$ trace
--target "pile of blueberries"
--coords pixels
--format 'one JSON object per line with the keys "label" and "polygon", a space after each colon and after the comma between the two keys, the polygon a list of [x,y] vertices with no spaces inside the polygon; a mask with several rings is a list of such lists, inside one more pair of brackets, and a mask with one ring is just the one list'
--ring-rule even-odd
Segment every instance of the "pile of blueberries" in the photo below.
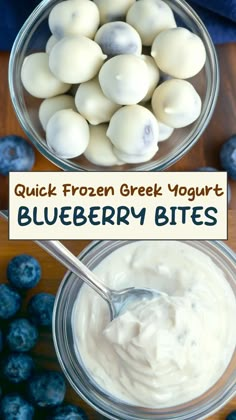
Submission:
{"label": "pile of blueberries", "polygon": [[39,370],[29,352],[37,343],[39,336],[40,328],[50,328],[52,323],[52,316],[55,296],[49,293],[37,293],[29,301],[27,307],[27,317],[16,317],[21,308],[22,301],[26,291],[37,285],[41,277],[41,266],[35,258],[26,254],[22,254],[11,259],[7,267],[7,274],[8,284],[0,283],[0,354],[0,420],[29,420],[37,418],[51,420],[84,420],[88,418],[81,408],[68,404],[63,404],[66,391],[66,385],[63,375],[57,371],[47,370]]}

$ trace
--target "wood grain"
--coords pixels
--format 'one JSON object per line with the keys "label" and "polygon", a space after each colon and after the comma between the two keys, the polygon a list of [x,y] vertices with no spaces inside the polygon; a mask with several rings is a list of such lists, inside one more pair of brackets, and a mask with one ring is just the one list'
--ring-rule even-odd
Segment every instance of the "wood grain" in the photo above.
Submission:
{"label": "wood grain", "polygon": [[[173,171],[190,171],[202,166],[212,166],[220,169],[219,158],[219,151],[221,146],[232,134],[236,133],[236,80],[235,76],[236,60],[236,43],[228,44],[217,47],[220,64],[221,74],[221,85],[218,103],[213,117],[208,127],[197,144],[193,148],[189,153],[173,166],[169,169]],[[0,106],[0,137],[9,134],[15,134],[24,135],[15,116],[9,96],[7,79],[8,53],[0,53],[0,95],[1,99]],[[0,208],[8,208],[8,178],[0,176]],[[60,170],[36,152],[36,163],[34,167],[34,171],[56,170]],[[231,209],[236,209],[236,182],[230,181],[232,192],[232,200],[230,206]]]}
{"label": "wood grain", "polygon": [[[36,288],[32,291],[28,292],[24,302],[23,313],[27,302],[31,295],[40,291],[49,292],[55,294],[66,271],[66,269],[35,244],[30,241],[8,241],[8,228],[7,223],[0,218],[0,263],[1,281],[5,283],[5,275],[7,264],[10,258],[22,252],[30,254],[38,258],[42,267],[42,279]],[[60,369],[58,362],[57,362],[52,340],[51,334],[44,331],[41,333],[39,342],[33,352],[35,358],[38,366],[53,369]],[[97,420],[101,417],[96,413],[83,402],[68,385],[68,389],[66,399],[69,402],[83,406],[86,410],[89,416],[89,420]],[[229,211],[229,239],[227,243],[236,253],[236,211]],[[227,414],[236,408],[236,398],[230,402],[220,411],[208,419],[210,420],[223,420]],[[81,251],[89,242],[87,241],[65,241],[65,243],[71,251],[78,255]],[[43,414],[39,418],[39,420],[44,420]]]}

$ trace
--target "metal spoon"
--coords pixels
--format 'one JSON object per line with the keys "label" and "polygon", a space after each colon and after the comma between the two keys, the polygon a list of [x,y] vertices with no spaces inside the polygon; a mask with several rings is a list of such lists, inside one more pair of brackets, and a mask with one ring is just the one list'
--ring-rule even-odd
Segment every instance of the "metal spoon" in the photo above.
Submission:
{"label": "metal spoon", "polygon": [[[34,240],[37,244],[71,271],[79,277],[96,292],[108,303],[112,320],[120,315],[120,313],[124,311],[128,304],[137,300],[142,300],[143,298],[150,299],[165,294],[156,290],[147,288],[137,288],[133,287],[119,290],[114,290],[104,285],[102,281],[86,266],[59,241],[47,240]],[[0,216],[8,220],[8,211],[0,211]]]}

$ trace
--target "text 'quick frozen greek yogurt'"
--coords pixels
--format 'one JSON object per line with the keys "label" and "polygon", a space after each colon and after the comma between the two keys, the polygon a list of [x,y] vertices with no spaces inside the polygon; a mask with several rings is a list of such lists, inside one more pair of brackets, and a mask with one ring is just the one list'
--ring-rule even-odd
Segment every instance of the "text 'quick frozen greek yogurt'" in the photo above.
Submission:
{"label": "text 'quick frozen greek yogurt'", "polygon": [[201,395],[217,382],[228,366],[236,345],[235,329],[236,313],[235,296],[223,273],[213,260],[201,251],[185,243],[174,241],[139,241],[124,245],[107,256],[93,271],[112,289],[121,289],[133,286],[139,288],[146,287],[158,290],[165,294],[158,297],[131,302],[118,317],[111,321],[108,305],[89,286],[83,285],[75,302],[71,319],[75,351],[93,381],[107,393],[117,399],[132,405],[154,408],[170,407],[187,402]]}
{"label": "text 'quick frozen greek yogurt'", "polygon": [[[153,159],[158,152],[160,143],[171,139],[174,130],[188,126],[198,120],[202,110],[202,101],[192,82],[184,80],[196,76],[204,67],[206,60],[206,52],[204,44],[200,37],[185,28],[177,26],[174,13],[169,5],[163,0],[94,0],[64,0],[56,4],[49,13],[48,22],[51,34],[45,46],[45,51],[33,53],[24,59],[21,71],[21,79],[24,87],[29,94],[44,100],[39,110],[39,119],[44,130],[48,147],[57,156],[64,159],[73,159],[84,154],[87,160],[96,165],[110,167],[119,165],[143,163]],[[68,112],[70,110],[78,114],[78,118]],[[62,145],[62,138],[68,131],[69,139],[65,136]],[[130,110],[130,106],[134,106],[132,116]],[[89,132],[83,128],[88,124]],[[147,143],[147,126],[149,131]]]}

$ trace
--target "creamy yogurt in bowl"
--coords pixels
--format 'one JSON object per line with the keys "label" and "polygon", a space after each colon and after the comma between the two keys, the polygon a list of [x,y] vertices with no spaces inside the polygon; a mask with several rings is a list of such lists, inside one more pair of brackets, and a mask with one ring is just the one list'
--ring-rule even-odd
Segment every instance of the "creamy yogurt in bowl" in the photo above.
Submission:
{"label": "creamy yogurt in bowl", "polygon": [[236,320],[235,283],[235,256],[225,245],[215,242],[156,241],[112,242],[103,241],[94,243],[82,253],[82,258],[110,287],[118,289],[131,286],[156,288],[167,294],[151,301],[143,301],[130,305],[125,312],[111,323],[108,308],[105,302],[85,285],[81,288],[73,274],[67,275],[59,291],[54,316],[54,337],[57,353],[69,380],[79,394],[91,405],[110,418],[119,419],[199,419],[209,415],[232,396],[235,388],[235,339],[234,325]]}

